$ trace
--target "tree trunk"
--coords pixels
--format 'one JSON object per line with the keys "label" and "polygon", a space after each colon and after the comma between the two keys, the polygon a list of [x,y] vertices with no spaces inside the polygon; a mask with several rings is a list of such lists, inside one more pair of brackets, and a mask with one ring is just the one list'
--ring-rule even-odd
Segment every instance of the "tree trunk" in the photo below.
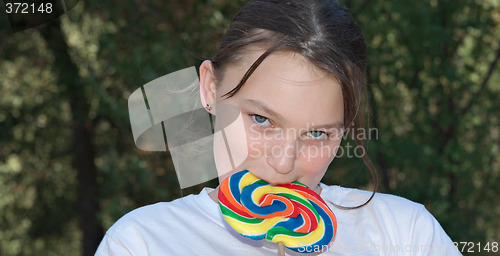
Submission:
{"label": "tree trunk", "polygon": [[54,73],[56,74],[62,96],[69,101],[72,115],[73,147],[73,166],[76,170],[79,187],[78,194],[78,212],[80,219],[80,226],[82,233],[82,244],[83,256],[90,256],[94,254],[103,236],[103,230],[96,217],[99,210],[98,197],[97,171],[94,161],[94,146],[92,142],[94,123],[88,116],[89,110],[89,106],[82,80],[79,76],[77,65],[70,58],[68,46],[61,28],[61,23],[59,19],[46,24],[40,31],[47,44],[47,48],[51,51],[55,59],[53,67]]}

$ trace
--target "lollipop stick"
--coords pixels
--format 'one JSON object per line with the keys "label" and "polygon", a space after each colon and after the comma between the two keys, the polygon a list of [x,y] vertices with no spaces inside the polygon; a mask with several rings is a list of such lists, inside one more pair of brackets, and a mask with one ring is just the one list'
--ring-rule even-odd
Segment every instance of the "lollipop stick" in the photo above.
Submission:
{"label": "lollipop stick", "polygon": [[284,251],[284,246],[283,242],[279,242],[278,244],[279,252],[279,256],[285,256]]}

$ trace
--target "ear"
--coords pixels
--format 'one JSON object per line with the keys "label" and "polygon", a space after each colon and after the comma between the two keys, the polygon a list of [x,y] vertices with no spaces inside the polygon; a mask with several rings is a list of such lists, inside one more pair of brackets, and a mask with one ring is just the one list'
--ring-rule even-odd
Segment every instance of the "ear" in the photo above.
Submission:
{"label": "ear", "polygon": [[[205,60],[201,65],[199,70],[200,74],[200,94],[202,105],[209,113],[215,115],[216,93],[216,82],[214,70],[211,60]],[[207,103],[211,108],[212,109],[207,109]]]}

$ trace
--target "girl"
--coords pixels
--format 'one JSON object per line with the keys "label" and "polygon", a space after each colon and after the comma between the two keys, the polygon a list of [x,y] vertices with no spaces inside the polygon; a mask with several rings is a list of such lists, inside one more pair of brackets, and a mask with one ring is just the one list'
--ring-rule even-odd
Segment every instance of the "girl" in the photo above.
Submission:
{"label": "girl", "polygon": [[[217,117],[216,123],[224,119],[223,113],[216,113],[220,103],[230,105],[240,110],[242,129],[227,135],[227,141],[237,141],[230,150],[215,141],[215,155],[220,181],[237,171],[248,170],[261,179],[273,184],[285,184],[296,180],[310,187],[324,199],[337,217],[338,227],[335,241],[326,248],[304,248],[304,253],[327,255],[461,255],[432,215],[421,205],[396,196],[326,185],[320,182],[337,151],[344,130],[355,132],[362,127],[362,98],[365,90],[366,44],[360,29],[346,8],[331,0],[257,0],[248,4],[236,14],[214,58],[204,61],[200,67],[200,90],[201,100],[207,111]],[[218,189],[205,188],[199,195],[192,195],[167,203],[160,203],[135,210],[123,217],[109,229],[95,255],[277,255],[277,244],[248,239],[235,232],[224,220],[218,205]],[[243,156],[244,160],[225,170],[224,156],[229,150],[232,156]],[[376,183],[374,169],[367,156],[362,156]],[[301,254],[287,250],[288,255]]]}

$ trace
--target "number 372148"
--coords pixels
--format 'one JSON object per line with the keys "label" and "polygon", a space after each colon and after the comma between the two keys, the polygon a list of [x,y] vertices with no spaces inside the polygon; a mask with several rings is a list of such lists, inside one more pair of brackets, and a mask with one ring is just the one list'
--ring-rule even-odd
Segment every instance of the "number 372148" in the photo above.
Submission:
{"label": "number 372148", "polygon": [[471,242],[454,242],[454,244],[460,252],[473,252],[471,253],[478,252],[498,252],[498,242],[488,242],[484,243],[478,242],[477,243]]}
{"label": "number 372148", "polygon": [[30,3],[19,3],[13,2],[15,3],[6,3],[5,5],[7,14],[24,14],[45,13],[52,13],[53,9],[52,3],[36,3],[38,4],[33,3],[29,4]]}

